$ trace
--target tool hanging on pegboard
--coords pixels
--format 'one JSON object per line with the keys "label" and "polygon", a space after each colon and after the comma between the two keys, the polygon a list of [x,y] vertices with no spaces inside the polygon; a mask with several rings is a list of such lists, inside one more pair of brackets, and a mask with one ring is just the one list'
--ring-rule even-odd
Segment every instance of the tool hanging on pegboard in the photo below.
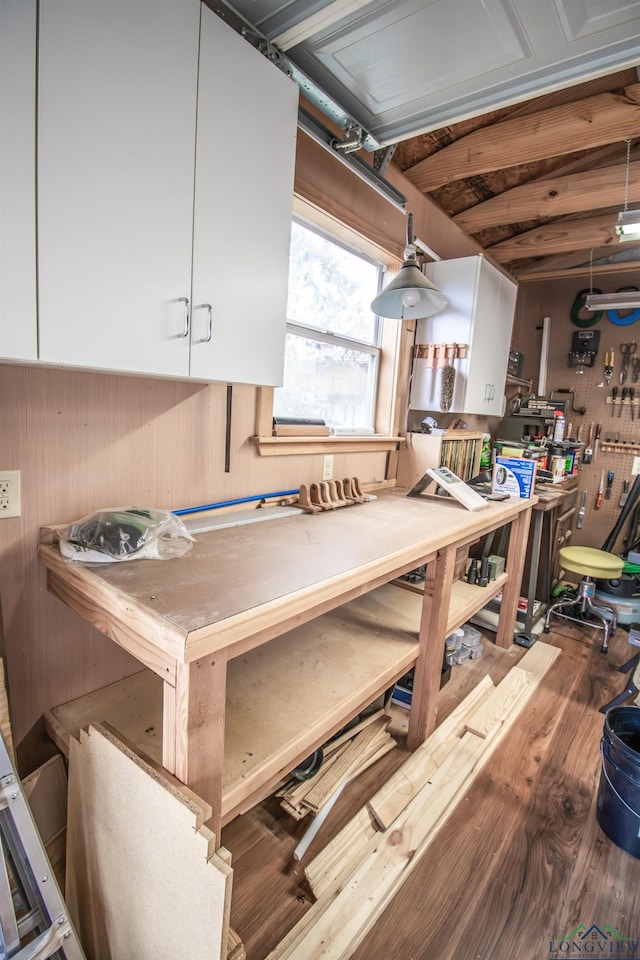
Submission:
{"label": "tool hanging on pegboard", "polygon": [[605,352],[604,367],[604,378],[607,385],[611,383],[614,370],[615,353],[613,349],[610,351]]}
{"label": "tool hanging on pegboard", "polygon": [[599,348],[600,330],[581,330],[573,333],[572,337],[571,350],[568,354],[568,366],[571,368],[577,368],[576,373],[583,374],[585,367],[593,368]]}
{"label": "tool hanging on pegboard", "polygon": [[440,355],[438,359],[438,365],[441,369],[440,398],[440,409],[444,412],[448,412],[452,406],[455,383],[456,373],[453,362],[457,355],[454,344],[452,349],[448,345],[442,344]]}

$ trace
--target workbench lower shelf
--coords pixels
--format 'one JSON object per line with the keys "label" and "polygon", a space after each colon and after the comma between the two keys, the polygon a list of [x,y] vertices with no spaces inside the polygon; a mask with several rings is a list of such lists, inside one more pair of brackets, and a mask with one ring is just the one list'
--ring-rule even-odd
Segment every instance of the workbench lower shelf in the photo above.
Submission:
{"label": "workbench lower shelf", "polygon": [[[258,799],[299,763],[411,669],[416,663],[422,596],[390,582],[228,662],[222,815],[225,824]],[[51,710],[45,717],[45,727],[60,749],[67,755],[69,737],[91,722],[106,721],[160,765],[162,761],[163,681],[151,670],[145,670]],[[483,589],[458,581],[453,585],[448,632],[462,624],[504,586],[506,574]]]}

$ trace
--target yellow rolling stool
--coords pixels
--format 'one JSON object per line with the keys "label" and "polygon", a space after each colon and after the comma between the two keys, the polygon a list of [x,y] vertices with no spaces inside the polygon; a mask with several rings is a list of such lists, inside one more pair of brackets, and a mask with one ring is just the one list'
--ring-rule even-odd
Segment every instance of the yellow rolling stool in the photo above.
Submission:
{"label": "yellow rolling stool", "polygon": [[[593,627],[604,632],[602,652],[607,653],[609,637],[613,635],[617,627],[617,610],[614,605],[600,599],[594,603],[597,579],[613,579],[620,576],[624,567],[624,560],[618,556],[609,552],[587,547],[563,547],[559,552],[560,565],[564,570],[581,575],[577,596],[561,600],[549,607],[546,614],[544,632],[548,633],[550,629],[549,624],[551,617],[555,616]],[[609,617],[605,616],[603,610],[608,611]]]}

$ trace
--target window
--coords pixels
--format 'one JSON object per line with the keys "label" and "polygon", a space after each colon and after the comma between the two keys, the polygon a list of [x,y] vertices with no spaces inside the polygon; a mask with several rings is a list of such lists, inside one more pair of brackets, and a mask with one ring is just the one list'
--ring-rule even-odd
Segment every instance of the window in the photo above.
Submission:
{"label": "window", "polygon": [[284,386],[275,390],[273,411],[276,416],[324,419],[336,433],[373,433],[375,410],[380,360],[381,323],[369,307],[381,286],[382,265],[295,221],[292,227]]}

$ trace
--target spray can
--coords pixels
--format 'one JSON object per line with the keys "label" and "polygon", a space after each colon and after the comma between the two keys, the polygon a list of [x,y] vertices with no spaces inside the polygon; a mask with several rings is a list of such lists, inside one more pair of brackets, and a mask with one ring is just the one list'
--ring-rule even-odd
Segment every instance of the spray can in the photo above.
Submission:
{"label": "spray can", "polygon": [[491,439],[491,435],[487,433],[482,433],[482,445],[480,461],[480,468],[484,470],[491,467],[492,460]]}
{"label": "spray can", "polygon": [[561,410],[556,410],[554,413],[553,441],[557,443],[562,443],[564,439],[565,425],[565,418]]}

